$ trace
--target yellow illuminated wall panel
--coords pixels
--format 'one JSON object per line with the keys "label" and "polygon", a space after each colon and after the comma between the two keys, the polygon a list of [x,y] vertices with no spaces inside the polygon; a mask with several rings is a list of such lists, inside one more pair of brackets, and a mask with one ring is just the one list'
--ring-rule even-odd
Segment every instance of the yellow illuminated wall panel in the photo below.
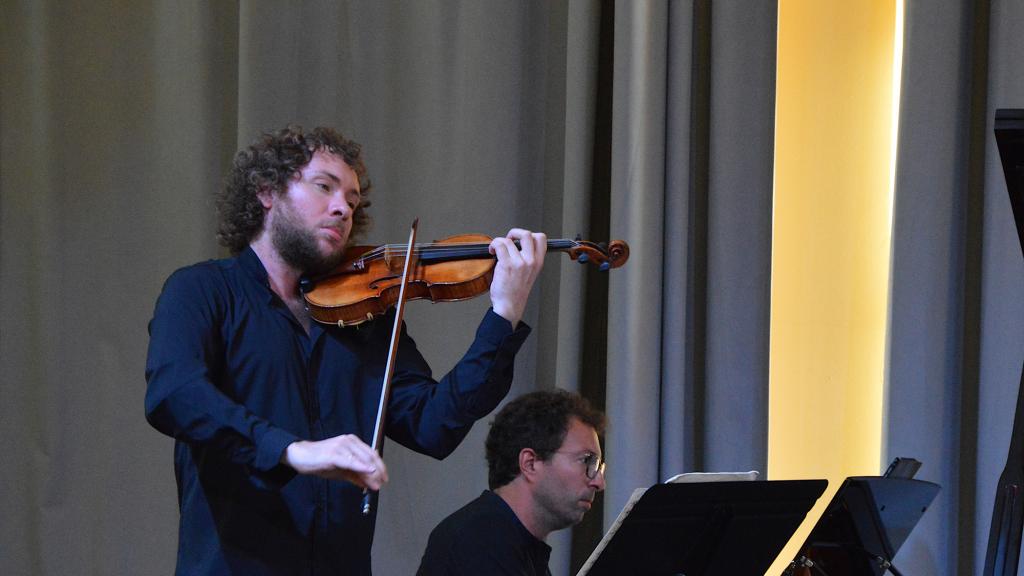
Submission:
{"label": "yellow illuminated wall panel", "polygon": [[[789,560],[844,477],[852,475],[878,475],[881,462],[882,406],[889,276],[895,110],[898,70],[902,3],[895,0],[779,0],[775,169],[771,306],[768,476],[772,479],[828,478],[831,486],[780,560]],[[786,562],[777,562],[769,574],[779,574]]]}

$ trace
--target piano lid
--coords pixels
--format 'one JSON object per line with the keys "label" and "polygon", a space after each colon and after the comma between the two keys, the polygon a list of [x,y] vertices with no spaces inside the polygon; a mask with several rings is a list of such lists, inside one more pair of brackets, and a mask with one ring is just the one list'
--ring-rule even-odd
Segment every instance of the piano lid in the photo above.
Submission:
{"label": "piano lid", "polygon": [[1008,192],[1022,250],[1024,256],[1024,109],[997,109],[995,118],[994,131],[1001,159]]}

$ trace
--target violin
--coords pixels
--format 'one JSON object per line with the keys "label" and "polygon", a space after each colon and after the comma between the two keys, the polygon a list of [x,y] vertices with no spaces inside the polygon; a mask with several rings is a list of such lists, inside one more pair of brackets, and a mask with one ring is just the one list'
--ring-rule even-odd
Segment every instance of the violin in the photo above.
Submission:
{"label": "violin", "polygon": [[[406,257],[406,245],[388,244],[379,246],[355,246],[347,249],[342,263],[330,273],[311,279],[303,279],[300,285],[311,316],[316,321],[341,327],[357,325],[385,313],[396,301],[401,289]],[[428,299],[434,302],[443,302],[469,299],[488,291],[497,259],[489,251],[490,237],[479,234],[462,234],[431,243],[414,244],[404,299]],[[546,250],[567,253],[571,259],[583,264],[592,263],[603,271],[622,266],[629,257],[629,245],[620,240],[600,244],[578,239],[549,239]]]}

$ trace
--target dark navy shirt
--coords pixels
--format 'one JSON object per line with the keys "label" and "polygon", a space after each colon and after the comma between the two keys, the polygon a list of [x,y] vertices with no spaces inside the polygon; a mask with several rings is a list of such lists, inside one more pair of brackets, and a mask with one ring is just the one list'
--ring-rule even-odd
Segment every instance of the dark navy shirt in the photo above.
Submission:
{"label": "dark navy shirt", "polygon": [[548,565],[551,547],[528,531],[505,501],[496,493],[485,490],[480,496],[442,521],[431,533],[416,576],[550,576]]}
{"label": "dark navy shirt", "polygon": [[[370,551],[376,515],[361,515],[362,490],[352,484],[301,475],[279,462],[287,445],[299,439],[318,440],[351,433],[371,443],[394,312],[357,327],[312,326],[308,335],[283,302],[270,290],[267,274],[257,255],[249,248],[236,258],[205,262],[175,271],[164,285],[151,322],[147,366],[146,417],[155,428],[176,439],[174,454],[180,513],[177,573],[182,574],[370,574]],[[530,330],[522,323],[515,331],[507,320],[488,310],[467,353],[450,373],[438,383],[403,326],[385,428],[390,438],[414,450],[440,459],[451,453],[468,432],[473,422],[491,412],[510,389],[514,356]]]}

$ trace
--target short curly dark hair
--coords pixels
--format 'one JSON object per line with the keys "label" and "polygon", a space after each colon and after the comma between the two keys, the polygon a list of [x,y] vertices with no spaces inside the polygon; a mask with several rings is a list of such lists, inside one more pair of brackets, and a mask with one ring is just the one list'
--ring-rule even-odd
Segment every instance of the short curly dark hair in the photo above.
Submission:
{"label": "short curly dark hair", "polygon": [[569,428],[571,418],[575,417],[602,435],[606,419],[601,412],[592,408],[587,400],[578,394],[562,390],[529,392],[507,404],[497,415],[491,425],[486,441],[486,457],[488,465],[488,484],[492,490],[508,484],[519,475],[519,455],[522,449],[530,448],[545,462],[561,447]]}
{"label": "short curly dark hair", "polygon": [[293,125],[272,133],[266,133],[235,156],[232,168],[216,201],[219,219],[218,240],[234,254],[241,252],[263,229],[265,211],[257,195],[262,191],[269,190],[276,194],[283,194],[290,179],[310,162],[316,151],[327,151],[343,159],[355,172],[359,180],[361,200],[353,215],[352,237],[356,237],[369,226],[370,220],[366,210],[371,205],[365,199],[371,187],[359,144],[346,138],[332,128],[318,127],[306,133],[300,126]]}

